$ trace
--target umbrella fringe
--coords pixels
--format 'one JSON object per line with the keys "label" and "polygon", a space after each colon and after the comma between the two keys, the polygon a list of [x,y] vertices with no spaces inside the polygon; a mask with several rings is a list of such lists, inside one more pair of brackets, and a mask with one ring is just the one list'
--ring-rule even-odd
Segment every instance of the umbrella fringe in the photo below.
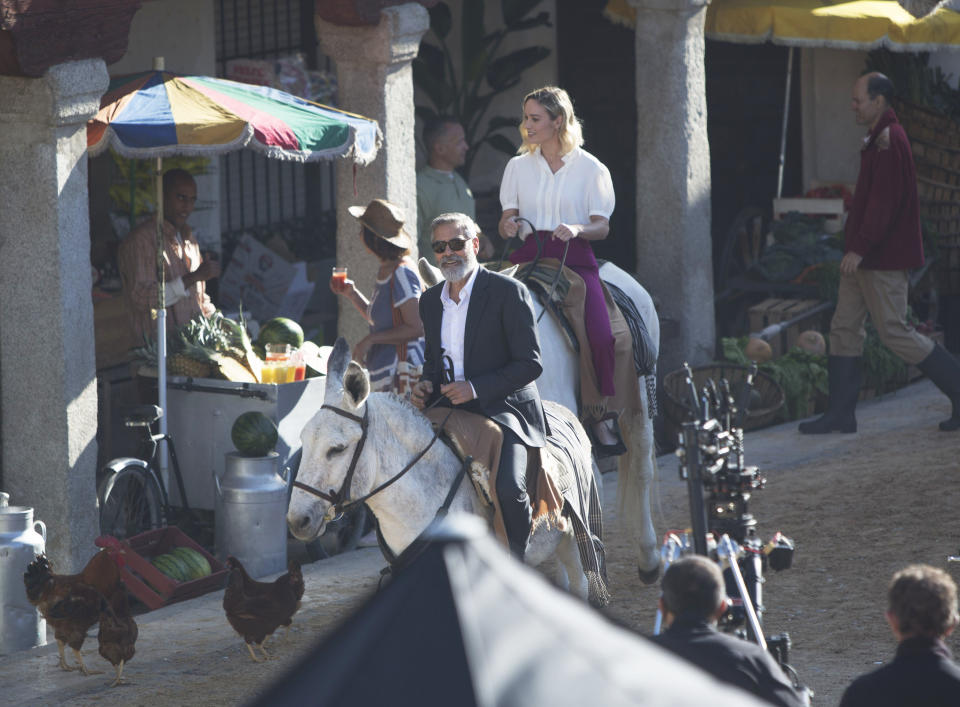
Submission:
{"label": "umbrella fringe", "polygon": [[170,145],[155,147],[130,147],[124,144],[112,128],[108,126],[101,140],[88,148],[89,156],[97,156],[103,152],[109,147],[122,156],[129,159],[148,159],[178,156],[217,156],[233,150],[240,149],[249,145],[254,133],[253,126],[247,125],[239,136],[231,142],[214,145]]}
{"label": "umbrella fringe", "polygon": [[94,158],[111,148],[123,157],[131,159],[150,159],[158,157],[187,156],[216,156],[245,147],[253,150],[269,158],[304,163],[353,157],[357,165],[365,166],[374,160],[382,145],[383,140],[381,131],[377,127],[375,148],[361,153],[357,150],[355,129],[351,127],[351,138],[346,144],[327,149],[305,153],[301,151],[291,151],[275,145],[266,145],[253,138],[254,128],[248,125],[240,136],[229,143],[213,145],[179,145],[145,148],[135,148],[127,146],[120,140],[112,128],[108,127],[99,141],[88,147],[88,154]]}
{"label": "umbrella fringe", "polygon": [[881,37],[872,42],[866,42],[858,40],[839,40],[820,38],[782,37],[772,36],[769,32],[763,35],[746,35],[730,33],[710,32],[705,32],[705,37],[712,40],[743,44],[762,44],[767,42],[782,46],[791,46],[803,48],[828,48],[849,50],[870,51],[881,48],[896,52],[949,51],[960,50],[960,46],[937,44],[920,44],[911,42],[906,44],[895,41],[888,36]]}

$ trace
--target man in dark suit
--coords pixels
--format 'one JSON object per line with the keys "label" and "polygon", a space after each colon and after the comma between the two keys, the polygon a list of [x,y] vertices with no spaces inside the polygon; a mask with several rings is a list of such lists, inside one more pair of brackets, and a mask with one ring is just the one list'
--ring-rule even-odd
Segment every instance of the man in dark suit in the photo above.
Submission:
{"label": "man in dark suit", "polygon": [[719,632],[716,627],[717,620],[726,610],[728,605],[722,573],[716,563],[700,555],[691,555],[672,563],[664,574],[660,604],[667,630],[653,638],[654,642],[703,669],[719,680],[739,687],[772,704],[788,707],[809,706],[809,697],[805,689],[795,688],[771,655],[759,645]]}
{"label": "man in dark suit", "polygon": [[840,703],[841,707],[885,707],[889,706],[936,707],[960,704],[960,667],[952,661],[950,651],[944,641],[958,624],[957,586],[945,571],[926,565],[912,565],[896,573],[889,588],[886,618],[899,643],[893,662],[858,678],[847,688]]}
{"label": "man in dark suit", "polygon": [[542,370],[538,334],[530,296],[524,284],[478,266],[479,230],[473,220],[464,214],[452,213],[439,215],[431,224],[433,249],[445,280],[424,292],[419,302],[426,343],[423,375],[412,394],[412,403],[421,409],[443,397],[438,404],[454,406],[486,417],[499,424],[504,436],[495,486],[511,551],[522,560],[531,528],[531,510],[525,480],[528,448],[545,447],[547,428],[541,401],[535,382]]}

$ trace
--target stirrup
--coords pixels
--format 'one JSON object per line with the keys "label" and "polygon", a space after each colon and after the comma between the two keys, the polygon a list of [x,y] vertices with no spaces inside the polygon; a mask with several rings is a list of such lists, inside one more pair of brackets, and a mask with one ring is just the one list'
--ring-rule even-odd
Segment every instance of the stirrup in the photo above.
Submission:
{"label": "stirrup", "polygon": [[594,455],[599,460],[604,458],[623,455],[627,452],[627,448],[622,438],[618,424],[614,424],[612,432],[616,438],[616,442],[612,444],[603,444],[597,438],[593,428],[595,424],[605,422],[609,420],[618,421],[620,414],[617,412],[609,412],[598,419],[589,419],[584,426],[587,435],[591,442]]}

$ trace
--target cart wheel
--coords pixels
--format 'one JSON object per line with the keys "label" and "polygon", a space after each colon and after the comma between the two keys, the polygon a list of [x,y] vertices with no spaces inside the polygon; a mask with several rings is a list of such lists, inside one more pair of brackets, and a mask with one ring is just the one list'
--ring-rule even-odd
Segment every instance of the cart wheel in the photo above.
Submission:
{"label": "cart wheel", "polygon": [[758,260],[764,248],[769,225],[766,211],[757,207],[744,207],[737,216],[728,230],[715,269],[715,292],[717,332],[719,336],[731,336],[742,335],[748,328],[748,309],[754,302],[754,296],[737,291],[736,281],[746,279],[752,265]]}
{"label": "cart wheel", "polygon": [[715,290],[722,294],[726,292],[732,280],[745,277],[751,267],[758,259],[764,247],[769,225],[769,218],[766,211],[758,207],[749,206],[742,209],[734,220],[727,232],[715,273]]}

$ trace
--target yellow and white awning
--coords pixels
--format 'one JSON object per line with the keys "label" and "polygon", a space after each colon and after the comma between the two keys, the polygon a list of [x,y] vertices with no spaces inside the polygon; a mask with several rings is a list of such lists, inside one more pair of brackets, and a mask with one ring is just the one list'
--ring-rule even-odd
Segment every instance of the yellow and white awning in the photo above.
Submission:
{"label": "yellow and white awning", "polygon": [[[856,0],[849,2],[825,2],[821,0],[715,0],[708,6],[704,33],[710,39],[740,43],[758,43],[767,42],[791,46],[868,50],[883,47],[896,51],[934,51],[946,49],[960,49],[960,13],[941,7],[923,18],[916,18],[893,0]],[[604,11],[609,18],[629,24],[635,24],[635,10],[624,0],[609,0]]]}

